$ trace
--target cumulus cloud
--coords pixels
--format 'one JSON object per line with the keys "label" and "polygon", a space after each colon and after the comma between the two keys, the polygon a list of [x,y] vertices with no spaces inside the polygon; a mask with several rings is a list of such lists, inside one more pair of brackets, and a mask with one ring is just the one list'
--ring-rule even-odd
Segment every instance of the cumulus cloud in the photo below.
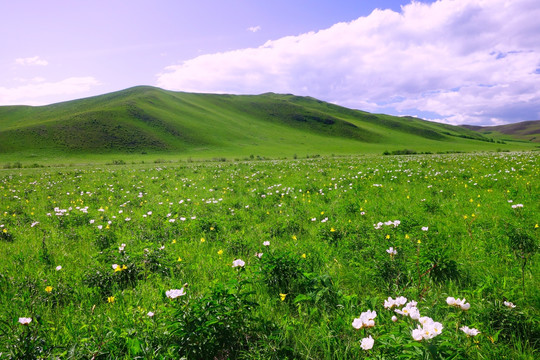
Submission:
{"label": "cumulus cloud", "polygon": [[68,95],[70,96],[80,94],[90,90],[93,87],[100,84],[94,77],[72,77],[56,82],[48,82],[42,78],[36,78],[20,86],[8,88],[6,87],[0,87],[0,104],[5,105],[16,105],[23,102],[29,105],[41,105],[49,103],[48,98]]}
{"label": "cumulus cloud", "polygon": [[377,9],[367,16],[345,23],[338,23],[327,29],[269,41],[259,47],[204,55],[167,67],[157,75],[157,85],[172,90],[227,93],[260,93],[270,91],[311,96],[346,106],[371,111],[393,108],[396,114],[421,112],[438,114],[437,119],[448,123],[490,124],[536,119],[540,118],[540,9],[537,0],[440,0],[430,4],[414,2],[402,7],[401,12]]}
{"label": "cumulus cloud", "polygon": [[259,26],[251,26],[253,27],[249,27],[247,30],[254,33],[260,31],[261,29],[261,27]]}
{"label": "cumulus cloud", "polygon": [[48,65],[48,61],[42,59],[38,56],[33,56],[35,57],[19,58],[15,59],[15,63],[18,65],[29,66],[44,66]]}

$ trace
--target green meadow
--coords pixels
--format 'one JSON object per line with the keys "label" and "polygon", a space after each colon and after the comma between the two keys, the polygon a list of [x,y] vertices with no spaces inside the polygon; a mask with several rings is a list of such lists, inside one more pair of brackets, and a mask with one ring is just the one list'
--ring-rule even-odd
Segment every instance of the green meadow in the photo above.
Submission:
{"label": "green meadow", "polygon": [[[123,93],[99,103],[104,113],[118,120],[118,132],[110,151],[93,152],[103,144],[88,128],[111,125],[78,108],[98,110],[92,99],[49,107],[52,118],[25,107],[10,107],[11,119],[27,119],[28,123],[2,123],[3,161],[31,165],[36,157],[43,166],[61,162],[72,166],[0,169],[0,359],[21,359],[537,359],[540,351],[540,216],[540,159],[535,151],[461,154],[381,155],[383,151],[410,149],[418,152],[491,150],[530,146],[470,139],[475,133],[413,119],[396,126],[395,118],[352,111],[306,98],[269,94],[262,98],[240,97],[236,105],[217,106],[227,98],[160,92],[143,102],[134,100],[139,90],[129,96]],[[280,116],[240,118],[234,106],[248,113],[266,106],[265,115],[280,110]],[[183,116],[180,123],[173,109],[178,100],[185,102],[184,112],[203,116]],[[302,120],[294,119],[294,107],[297,102],[310,104]],[[253,132],[238,132],[234,121],[252,122]],[[198,132],[204,118],[222,131]],[[225,161],[194,162],[203,147],[206,159],[226,157]],[[160,153],[164,149],[182,151],[182,158]],[[126,118],[128,102],[134,103],[130,115],[139,114],[138,120]],[[74,129],[84,129],[85,137],[70,139],[63,132],[78,136]],[[345,156],[362,148],[365,155]],[[333,118],[322,110],[332,108]],[[277,98],[283,106],[272,106]]]}

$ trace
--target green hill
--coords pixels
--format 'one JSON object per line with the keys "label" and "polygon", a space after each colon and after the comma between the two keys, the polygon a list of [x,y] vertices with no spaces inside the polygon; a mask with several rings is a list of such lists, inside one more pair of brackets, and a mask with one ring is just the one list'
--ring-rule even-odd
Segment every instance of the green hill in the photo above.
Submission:
{"label": "green hill", "polygon": [[[141,86],[99,96],[38,107],[22,106],[0,106],[0,156],[4,159],[37,159],[46,161],[59,158],[111,158],[116,156],[139,157],[146,154],[154,156],[235,157],[258,155],[269,157],[315,154],[381,153],[386,150],[410,149],[419,152],[494,150],[501,145],[480,133],[465,128],[430,122],[415,118],[380,115],[349,109],[307,97],[269,93],[258,95],[226,95],[174,92],[152,87]],[[513,148],[528,148],[522,144],[513,144]]]}
{"label": "green hill", "polygon": [[511,141],[519,140],[533,142],[540,142],[540,119],[535,121],[525,121],[517,123],[494,126],[479,126],[461,125],[465,128],[476,131],[485,136],[489,136],[504,141],[506,140]]}

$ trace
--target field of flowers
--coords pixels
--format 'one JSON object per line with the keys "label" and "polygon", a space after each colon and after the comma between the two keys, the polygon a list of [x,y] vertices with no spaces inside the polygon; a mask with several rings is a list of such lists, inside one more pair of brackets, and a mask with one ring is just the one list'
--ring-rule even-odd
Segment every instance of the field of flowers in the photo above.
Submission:
{"label": "field of flowers", "polygon": [[540,180],[540,158],[537,153],[477,154],[352,157],[297,160],[159,164],[4,170],[0,171],[0,359],[376,359],[532,359],[540,357]]}

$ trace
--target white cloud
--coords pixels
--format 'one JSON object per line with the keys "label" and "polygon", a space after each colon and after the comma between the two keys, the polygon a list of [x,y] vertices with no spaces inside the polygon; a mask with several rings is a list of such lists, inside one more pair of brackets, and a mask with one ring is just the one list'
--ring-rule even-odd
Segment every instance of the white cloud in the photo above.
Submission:
{"label": "white cloud", "polygon": [[260,31],[261,29],[261,27],[259,26],[254,26],[247,28],[247,30],[254,33]]}
{"label": "white cloud", "polygon": [[403,113],[428,112],[439,114],[442,121],[454,123],[488,124],[503,121],[510,122],[540,118],[540,6],[536,0],[440,0],[431,4],[414,2],[403,7],[400,13],[389,10],[376,10],[368,16],[346,23],[338,23],[328,29],[270,41],[259,47],[198,56],[180,64],[166,67],[157,77],[157,85],[168,89],[199,92],[241,93],[260,93],[269,91],[307,95],[351,107],[372,111],[391,108]]}
{"label": "white cloud", "polygon": [[15,63],[18,65],[29,66],[44,66],[48,65],[48,61],[42,59],[38,56],[33,56],[35,57],[19,58],[15,59]]}
{"label": "white cloud", "polygon": [[5,105],[17,105],[23,103],[27,105],[41,105],[55,102],[46,100],[52,97],[56,98],[61,97],[69,97],[89,91],[91,88],[100,84],[94,77],[72,77],[56,82],[48,82],[42,78],[36,78],[29,82],[19,86],[10,88],[4,87],[0,87],[0,104]]}

